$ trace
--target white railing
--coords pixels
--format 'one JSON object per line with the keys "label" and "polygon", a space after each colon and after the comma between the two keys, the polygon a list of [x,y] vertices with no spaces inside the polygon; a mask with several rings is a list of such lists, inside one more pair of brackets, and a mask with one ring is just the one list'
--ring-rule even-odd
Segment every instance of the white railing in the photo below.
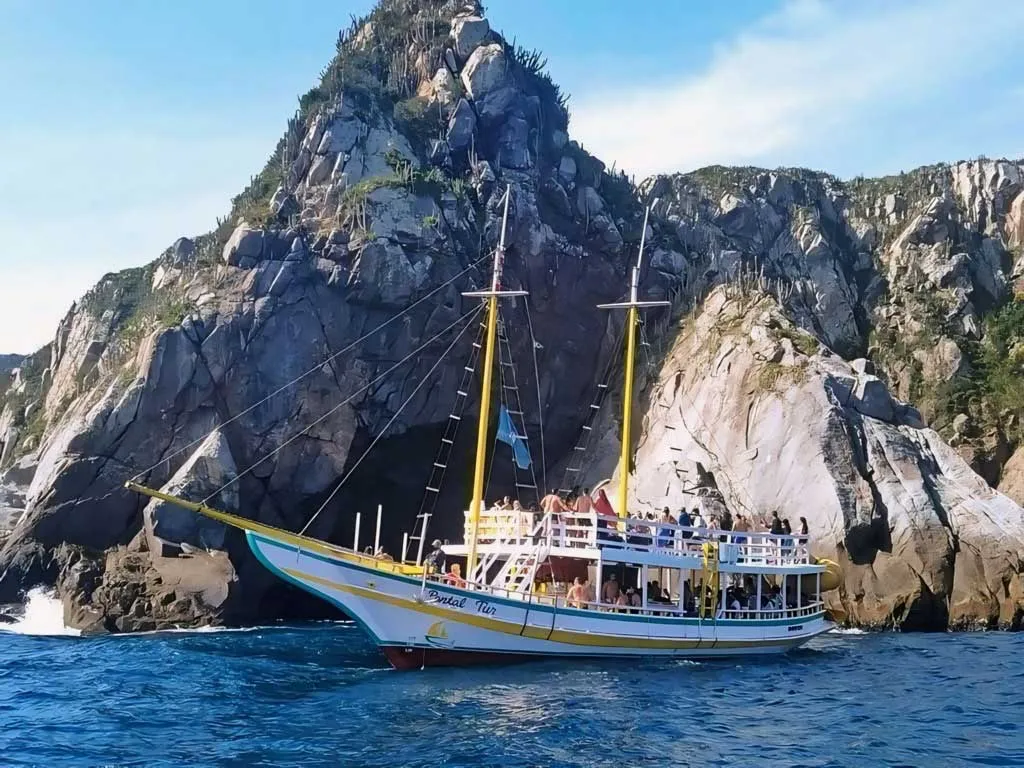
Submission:
{"label": "white railing", "polygon": [[[698,609],[694,606],[680,607],[678,597],[671,603],[648,602],[648,607],[612,604],[596,601],[569,602],[564,593],[554,594],[537,592],[529,593],[497,585],[468,582],[455,578],[450,574],[425,574],[423,581],[424,588],[432,584],[457,587],[479,593],[520,601],[527,601],[560,609],[592,610],[598,612],[658,617],[698,618]],[[825,610],[822,600],[813,600],[796,607],[790,606],[785,608],[773,607],[766,603],[761,608],[745,607],[738,609],[727,609],[717,608],[714,619],[747,620],[792,619],[816,615]],[[705,621],[711,621],[713,617],[707,616]]]}
{"label": "white railing", "polygon": [[[614,548],[680,556],[702,557],[702,545],[710,541],[719,543],[719,561],[724,564],[757,565],[806,565],[812,562],[805,537],[793,534],[775,535],[764,532],[726,531],[637,518],[622,518],[572,512],[552,514],[519,510],[482,510],[477,544],[498,544],[515,547],[539,543],[538,537],[545,537],[549,546],[565,548]],[[466,542],[470,540],[472,533],[467,511]]]}

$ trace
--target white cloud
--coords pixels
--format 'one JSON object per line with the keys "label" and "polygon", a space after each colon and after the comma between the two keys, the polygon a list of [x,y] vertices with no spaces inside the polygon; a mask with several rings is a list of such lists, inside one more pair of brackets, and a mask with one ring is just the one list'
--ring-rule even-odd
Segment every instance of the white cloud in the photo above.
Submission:
{"label": "white cloud", "polygon": [[855,3],[826,0],[791,0],[779,11],[718,48],[704,72],[666,80],[628,92],[585,92],[574,102],[572,132],[591,152],[640,178],[653,173],[687,170],[710,164],[807,164],[808,147],[843,143],[859,132],[876,133],[892,120],[904,130],[932,131],[941,115],[973,109],[975,105],[950,98],[950,89],[994,69],[1015,48],[1024,33],[1024,4],[1013,0],[993,0],[982,9],[972,0],[944,0],[891,3],[872,0]]}

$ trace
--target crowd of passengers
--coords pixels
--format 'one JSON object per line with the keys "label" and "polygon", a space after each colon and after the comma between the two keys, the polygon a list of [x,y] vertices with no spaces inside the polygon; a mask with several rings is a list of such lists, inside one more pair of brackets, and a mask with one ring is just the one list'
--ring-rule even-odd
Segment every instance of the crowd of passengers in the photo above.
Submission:
{"label": "crowd of passengers", "polygon": [[[506,496],[502,500],[491,505],[492,510],[533,513],[538,516],[550,513],[555,520],[570,519],[576,527],[582,522],[597,526],[597,542],[621,544],[648,545],[657,542],[657,547],[671,548],[678,534],[681,539],[707,540],[717,538],[723,541],[727,538],[718,532],[731,532],[735,543],[742,544],[747,537],[734,534],[757,533],[794,537],[782,542],[784,548],[806,545],[809,525],[805,517],[799,517],[799,530],[795,532],[787,518],[781,518],[776,510],[769,516],[754,516],[738,513],[734,516],[727,508],[720,517],[713,515],[706,520],[697,506],[690,511],[683,507],[675,517],[668,507],[664,507],[660,519],[652,512],[637,517],[647,521],[650,525],[639,524],[632,519],[627,530],[622,531],[615,512],[604,490],[600,488],[593,497],[588,488],[576,488],[563,496],[553,489],[537,503],[525,509],[519,501]],[[691,530],[678,531],[674,528],[658,527],[664,525],[680,526]]]}
{"label": "crowd of passengers", "polygon": [[[713,613],[720,617],[726,615],[735,618],[754,618],[759,608],[761,612],[780,612],[787,608],[797,608],[797,596],[792,592],[788,595],[784,605],[780,587],[767,581],[763,581],[759,607],[756,586],[753,577],[747,577],[742,584],[730,585],[726,590],[724,607],[720,603],[720,592],[712,593],[709,587],[704,597],[708,605],[715,606]],[[593,587],[587,579],[576,578],[566,593],[565,602],[568,607],[584,609],[592,608],[634,613],[643,605],[642,593],[633,587],[621,587],[614,572],[602,585],[600,602],[596,598]],[[666,608],[665,613],[676,613],[681,605],[657,580],[647,583],[647,609],[659,614],[659,607]],[[683,584],[682,615],[698,615],[697,599],[688,579]],[[800,603],[807,606],[812,599],[804,594]],[[698,596],[704,589],[703,583],[698,580],[696,590]]]}

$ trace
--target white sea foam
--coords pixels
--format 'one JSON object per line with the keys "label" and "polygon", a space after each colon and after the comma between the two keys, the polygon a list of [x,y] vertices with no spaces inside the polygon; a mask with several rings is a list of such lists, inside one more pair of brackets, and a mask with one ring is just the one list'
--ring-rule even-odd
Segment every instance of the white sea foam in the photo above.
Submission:
{"label": "white sea foam", "polygon": [[836,627],[829,631],[829,634],[852,635],[864,635],[869,633],[866,630],[858,628],[840,628]]}
{"label": "white sea foam", "polygon": [[28,592],[23,615],[13,623],[0,625],[0,631],[26,635],[53,636],[79,636],[81,631],[65,626],[63,616],[64,610],[61,602],[51,590],[38,586]]}

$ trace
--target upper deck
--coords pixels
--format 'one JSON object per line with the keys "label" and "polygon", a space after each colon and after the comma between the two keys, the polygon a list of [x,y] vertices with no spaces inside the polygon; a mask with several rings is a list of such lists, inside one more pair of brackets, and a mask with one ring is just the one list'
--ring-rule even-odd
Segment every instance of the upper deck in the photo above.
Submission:
{"label": "upper deck", "polygon": [[[724,572],[797,573],[816,573],[823,569],[809,553],[806,537],[755,532],[744,532],[686,526],[636,517],[621,518],[590,513],[546,513],[518,510],[489,509],[481,511],[477,541],[479,554],[493,556],[512,555],[529,547],[543,546],[549,556],[687,569],[701,567],[705,557],[705,543],[717,543],[718,569]],[[467,544],[445,545],[445,551],[453,555],[463,555],[468,549]],[[469,542],[473,533],[468,511],[465,522],[465,542]]]}

